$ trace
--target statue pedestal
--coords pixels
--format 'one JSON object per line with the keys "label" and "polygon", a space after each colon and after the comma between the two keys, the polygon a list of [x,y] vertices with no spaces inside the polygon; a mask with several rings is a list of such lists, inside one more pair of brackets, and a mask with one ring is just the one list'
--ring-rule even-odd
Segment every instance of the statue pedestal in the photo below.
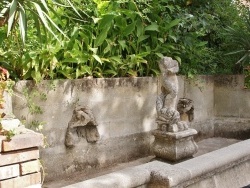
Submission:
{"label": "statue pedestal", "polygon": [[192,157],[197,151],[198,147],[193,138],[193,136],[197,134],[197,131],[194,129],[188,129],[186,130],[174,133],[170,132],[165,132],[158,130],[154,130],[153,133],[154,137],[155,135],[155,140],[153,144],[153,151],[157,158],[158,157],[169,161],[173,161],[175,162],[183,159]]}

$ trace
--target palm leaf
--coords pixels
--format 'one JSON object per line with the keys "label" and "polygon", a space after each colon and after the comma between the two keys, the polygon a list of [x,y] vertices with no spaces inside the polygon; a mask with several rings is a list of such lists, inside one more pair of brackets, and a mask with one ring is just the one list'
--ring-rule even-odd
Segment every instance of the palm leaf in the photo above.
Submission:
{"label": "palm leaf", "polygon": [[82,17],[72,3],[68,0],[67,1],[70,5],[80,18],[82,18]]}
{"label": "palm leaf", "polygon": [[59,39],[49,26],[47,20],[45,16],[46,14],[47,13],[43,12],[41,8],[37,3],[33,2],[34,6],[35,6],[39,16],[39,18],[48,31],[59,41],[60,41]]}
{"label": "palm leaf", "polygon": [[[31,14],[33,16],[29,18],[34,19],[34,23],[37,30],[38,36],[41,36],[41,25],[44,30],[44,31],[46,35],[46,30],[50,32],[57,40],[59,40],[57,34],[56,36],[56,31],[57,31],[65,37],[67,36],[64,33],[52,19],[49,15],[50,12],[54,15],[52,16],[57,16],[57,14],[55,10],[55,6],[64,6],[60,4],[59,4],[52,0],[52,4],[48,4],[46,0],[14,0],[4,1],[0,0],[0,18],[8,20],[7,35],[8,36],[12,33],[10,32],[16,28],[14,27],[17,22],[19,23],[19,30],[22,41],[25,42],[25,40],[27,29],[27,14]],[[76,13],[78,17],[82,18],[81,14],[78,12],[76,8],[70,0],[66,0],[67,6],[71,8]],[[52,29],[55,28],[56,30]]]}
{"label": "palm leaf", "polygon": [[236,64],[238,64],[242,62],[246,61],[246,60],[249,56],[249,54],[247,52],[245,55],[244,53],[244,57],[243,55],[240,60],[238,60]]}
{"label": "palm leaf", "polygon": [[10,5],[9,12],[8,26],[7,35],[9,35],[11,30],[13,27],[14,22],[17,10],[17,0],[13,0]]}
{"label": "palm leaf", "polygon": [[25,42],[26,28],[27,28],[26,25],[27,27],[26,20],[26,16],[25,11],[22,5],[20,5],[19,18],[19,26],[21,37],[24,44]]}
{"label": "palm leaf", "polygon": [[[67,38],[68,38],[64,33],[53,21],[45,12],[44,14],[53,26],[62,34]],[[52,34],[53,34],[53,33],[52,32]]]}

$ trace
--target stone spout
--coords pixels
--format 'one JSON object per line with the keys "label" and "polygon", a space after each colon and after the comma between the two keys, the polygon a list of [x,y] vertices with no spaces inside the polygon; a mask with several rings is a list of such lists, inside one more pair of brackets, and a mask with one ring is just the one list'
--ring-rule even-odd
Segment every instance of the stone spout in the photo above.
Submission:
{"label": "stone spout", "polygon": [[99,133],[97,129],[97,124],[94,117],[92,112],[89,108],[85,107],[81,107],[83,108],[75,109],[73,112],[72,118],[68,124],[68,128],[67,129],[65,139],[65,143],[66,147],[70,147],[68,148],[74,147],[75,143],[76,142],[74,137],[75,133],[76,133],[78,137],[82,137],[86,138],[87,142],[92,143],[93,143],[99,140]]}

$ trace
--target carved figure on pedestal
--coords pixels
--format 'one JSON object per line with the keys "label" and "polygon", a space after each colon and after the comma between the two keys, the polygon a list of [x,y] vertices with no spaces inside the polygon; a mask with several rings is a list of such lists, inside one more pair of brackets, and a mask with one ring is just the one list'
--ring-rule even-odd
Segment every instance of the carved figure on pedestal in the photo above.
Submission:
{"label": "carved figure on pedestal", "polygon": [[178,88],[178,82],[176,74],[179,70],[178,62],[169,57],[164,57],[159,63],[159,67],[161,71],[162,82],[161,93],[157,98],[156,104],[156,108],[158,116],[156,120],[156,121],[158,125],[158,129],[168,132],[175,132],[182,131],[188,129],[188,124],[184,121],[180,121],[180,114],[176,109],[177,98]]}
{"label": "carved figure on pedestal", "polygon": [[188,124],[193,120],[193,104],[192,100],[188,99],[180,99],[177,105],[178,82],[176,74],[179,69],[178,62],[169,57],[165,57],[159,62],[159,66],[161,71],[162,82],[161,93],[157,98],[156,105],[157,114],[156,123],[158,124],[158,128],[152,132],[155,138],[152,148],[155,156],[169,161],[178,161],[186,158],[193,157],[191,156],[198,151],[198,147],[194,141],[193,136],[198,133],[196,130],[188,128]]}
{"label": "carved figure on pedestal", "polygon": [[99,140],[99,133],[97,129],[97,124],[94,117],[92,112],[89,108],[85,107],[81,107],[83,108],[75,109],[73,112],[72,118],[68,124],[68,126],[65,139],[65,145],[68,147],[73,147],[75,144],[74,138],[74,134],[75,132],[78,136],[79,137],[85,137],[87,141],[91,143]]}

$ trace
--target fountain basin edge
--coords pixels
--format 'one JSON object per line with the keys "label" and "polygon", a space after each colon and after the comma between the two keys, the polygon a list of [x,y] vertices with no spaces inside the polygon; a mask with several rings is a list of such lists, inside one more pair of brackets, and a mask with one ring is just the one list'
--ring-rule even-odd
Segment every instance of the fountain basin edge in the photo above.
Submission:
{"label": "fountain basin edge", "polygon": [[162,188],[175,187],[188,187],[192,188],[205,186],[208,185],[211,187],[218,187],[222,188],[227,187],[241,187],[250,184],[250,139],[249,139],[229,146],[185,161],[174,165],[158,161],[154,161],[138,166],[128,168],[108,174],[71,185],[64,187],[65,188],[78,188],[82,187],[87,188],[98,188],[111,187],[128,188],[137,187],[141,188],[146,187]]}

